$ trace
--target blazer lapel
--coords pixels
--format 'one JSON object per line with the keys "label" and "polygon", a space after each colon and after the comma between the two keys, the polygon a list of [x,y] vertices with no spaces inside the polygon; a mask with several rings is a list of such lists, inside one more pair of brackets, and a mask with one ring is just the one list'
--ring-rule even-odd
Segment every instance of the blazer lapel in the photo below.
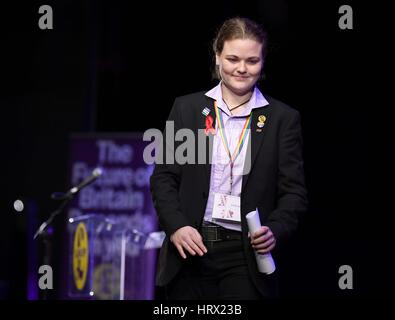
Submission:
{"label": "blazer lapel", "polygon": [[[205,135],[206,160],[203,166],[206,178],[207,178],[207,185],[209,188],[211,169],[212,153],[214,136],[211,134],[207,134],[209,135]],[[208,102],[206,107],[210,110],[208,115],[206,116],[211,116],[213,120],[212,128],[216,128],[216,119],[214,107],[214,100],[210,98],[207,98]],[[204,108],[204,106],[201,111],[199,125],[200,123],[199,129],[203,129],[203,131],[206,127],[206,117],[202,112]]]}
{"label": "blazer lapel", "polygon": [[[261,108],[256,108],[252,110],[252,116],[250,128],[250,139],[248,145],[249,150],[247,150],[247,158],[250,153],[251,157],[250,163],[247,163],[248,159],[246,158],[244,166],[244,171],[246,171],[246,175],[243,175],[242,182],[242,191],[243,191],[248,179],[259,151],[262,144],[266,129],[267,129],[267,124],[270,120],[269,115],[269,109],[265,107],[259,107]],[[262,122],[265,124],[262,126]],[[260,124],[258,127],[258,122]],[[260,116],[264,116],[260,118]],[[263,120],[265,121],[258,121]]]}

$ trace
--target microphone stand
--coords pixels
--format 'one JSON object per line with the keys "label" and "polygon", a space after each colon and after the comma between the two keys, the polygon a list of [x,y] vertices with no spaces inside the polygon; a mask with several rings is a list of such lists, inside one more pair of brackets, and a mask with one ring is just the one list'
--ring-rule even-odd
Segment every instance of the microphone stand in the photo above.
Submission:
{"label": "microphone stand", "polygon": [[47,220],[41,224],[39,228],[36,232],[33,238],[36,239],[38,236],[43,234],[49,224],[53,221],[54,217],[61,213],[66,206],[74,197],[79,191],[88,185],[92,183],[99,177],[102,175],[102,169],[97,168],[93,170],[92,175],[87,178],[80,183],[76,186],[72,188],[66,193],[62,193],[56,192],[51,195],[51,198],[57,200],[63,200],[58,209],[52,212]]}
{"label": "microphone stand", "polygon": [[58,208],[52,212],[47,220],[43,222],[36,232],[33,238],[34,239],[35,239],[39,236],[41,236],[47,233],[47,228],[52,222],[55,217],[63,211],[63,210],[67,205],[74,197],[74,194],[71,194],[71,195],[64,199],[63,200]]}
{"label": "microphone stand", "polygon": [[[65,198],[61,200],[63,200],[57,209],[52,212],[47,220],[42,223],[36,232],[33,238],[34,240],[38,238],[42,238],[43,248],[43,264],[46,265],[51,266],[52,245],[51,241],[51,237],[52,233],[50,228],[49,228],[55,217],[60,214],[63,210],[74,198],[74,194],[70,194]],[[42,292],[42,300],[48,300],[49,290],[40,290],[44,292]],[[54,196],[51,197],[56,199]]]}
{"label": "microphone stand", "polygon": [[[42,223],[34,235],[33,239],[40,237],[43,239],[44,247],[44,254],[43,261],[45,265],[51,266],[50,262],[51,252],[51,246],[50,237],[51,233],[48,228],[53,221],[56,216],[60,214],[69,203],[73,200],[75,195],[82,189],[88,185],[92,183],[102,174],[102,170],[100,168],[96,168],[93,172],[93,174],[78,185],[72,188],[66,193],[62,193],[56,192],[51,195],[51,198],[55,200],[62,200],[62,201],[58,208],[52,212],[47,220]],[[47,291],[49,290],[44,290],[44,300],[48,299],[47,298]]]}

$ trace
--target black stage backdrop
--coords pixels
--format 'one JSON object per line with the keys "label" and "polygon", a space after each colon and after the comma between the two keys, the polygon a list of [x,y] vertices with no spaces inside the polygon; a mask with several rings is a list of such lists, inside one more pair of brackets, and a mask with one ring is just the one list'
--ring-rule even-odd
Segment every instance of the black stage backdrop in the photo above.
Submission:
{"label": "black stage backdrop", "polygon": [[[299,233],[281,264],[283,297],[388,297],[393,290],[393,204],[393,85],[392,17],[384,1],[368,1],[365,5],[358,1],[288,1],[284,0],[185,2],[109,1],[82,0],[78,1],[43,1],[2,5],[2,79],[1,101],[2,163],[0,299],[26,299],[27,247],[26,231],[28,227],[27,216],[14,212],[13,201],[19,197],[44,219],[55,206],[48,197],[52,191],[69,188],[67,177],[68,137],[71,132],[132,132],[163,127],[175,97],[193,92],[211,88],[211,40],[216,29],[225,18],[237,15],[253,18],[265,24],[269,33],[269,52],[265,65],[265,78],[260,86],[263,92],[283,101],[301,111],[303,127],[305,166],[310,205],[308,213],[303,217]],[[53,30],[40,30],[38,26],[38,7],[47,4],[53,8]],[[338,285],[339,269],[343,264],[353,267],[353,290],[341,290]],[[341,30],[338,25],[340,5],[350,5],[353,10],[353,30]],[[53,242],[55,279],[59,279],[57,264],[62,254],[60,236],[55,235]],[[55,288],[46,298],[59,298],[59,280],[55,280]],[[58,218],[58,227],[64,222]],[[163,294],[158,290],[158,300]]]}

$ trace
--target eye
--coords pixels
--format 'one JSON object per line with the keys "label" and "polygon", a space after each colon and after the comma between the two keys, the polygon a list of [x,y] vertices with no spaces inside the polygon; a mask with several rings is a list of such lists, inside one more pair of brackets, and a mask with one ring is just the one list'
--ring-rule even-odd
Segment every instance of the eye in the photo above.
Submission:
{"label": "eye", "polygon": [[230,57],[228,58],[227,59],[227,60],[233,63],[237,62],[237,58],[234,58]]}
{"label": "eye", "polygon": [[249,60],[246,62],[252,65],[254,65],[260,62],[260,60]]}

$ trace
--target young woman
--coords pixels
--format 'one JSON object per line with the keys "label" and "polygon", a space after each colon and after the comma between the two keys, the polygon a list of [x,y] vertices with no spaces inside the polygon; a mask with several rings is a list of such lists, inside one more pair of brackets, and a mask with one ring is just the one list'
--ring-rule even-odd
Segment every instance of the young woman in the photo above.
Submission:
{"label": "young woman", "polygon": [[[281,249],[281,244],[291,237],[297,227],[299,214],[305,210],[307,205],[302,156],[302,141],[299,112],[280,102],[261,93],[256,85],[261,76],[267,45],[265,32],[257,23],[245,18],[233,18],[224,22],[217,34],[213,43],[217,76],[220,81],[217,86],[207,92],[200,92],[177,98],[168,119],[174,124],[175,130],[189,129],[197,134],[203,129],[211,152],[197,147],[196,159],[203,151],[206,162],[199,161],[183,164],[177,162],[177,144],[165,144],[166,152],[174,152],[176,156],[175,163],[156,164],[151,180],[151,191],[161,226],[167,235],[160,252],[156,285],[165,286],[168,299],[258,299],[277,296],[277,271],[269,275],[258,271],[255,253],[264,254]],[[254,210],[259,210],[262,227],[257,233],[249,234],[245,215]]]}

